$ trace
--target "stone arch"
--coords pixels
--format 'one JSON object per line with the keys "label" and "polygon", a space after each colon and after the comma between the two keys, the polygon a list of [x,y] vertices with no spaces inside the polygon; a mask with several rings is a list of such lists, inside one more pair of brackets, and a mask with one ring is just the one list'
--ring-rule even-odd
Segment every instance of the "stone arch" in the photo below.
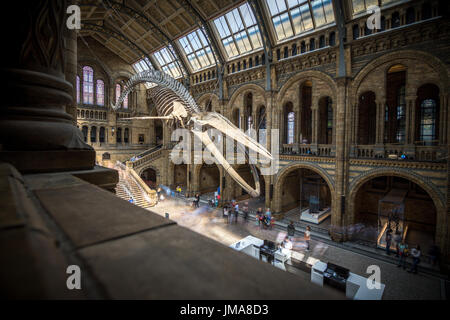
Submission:
{"label": "stone arch", "polygon": [[277,174],[275,178],[274,189],[274,202],[272,205],[274,208],[274,212],[278,213],[281,209],[281,195],[282,185],[286,176],[294,170],[301,169],[308,169],[316,173],[323,178],[326,182],[330,190],[331,198],[331,207],[333,207],[335,202],[335,191],[334,180],[332,176],[325,170],[315,163],[311,162],[304,162],[296,161],[285,167],[280,170]]}
{"label": "stone arch", "polygon": [[436,222],[435,239],[442,250],[447,247],[445,236],[448,232],[447,225],[447,214],[445,204],[446,201],[444,196],[429,180],[429,178],[410,171],[406,169],[396,168],[395,171],[383,168],[379,168],[370,170],[362,174],[351,182],[348,190],[350,190],[347,199],[346,208],[348,208],[348,214],[346,216],[346,224],[349,225],[353,223],[355,219],[355,206],[356,196],[361,187],[367,182],[375,178],[383,176],[393,176],[403,178],[416,184],[428,193],[433,202],[436,209]]}
{"label": "stone arch", "polygon": [[[207,165],[209,165],[203,162],[200,164],[196,164],[193,169],[193,190],[194,188],[196,192],[198,192],[200,187],[200,175],[202,167],[206,164]],[[215,163],[213,164],[211,164],[216,166],[219,173],[219,186],[220,184],[220,178],[223,174],[222,170],[222,166],[219,165]]]}
{"label": "stone arch", "polygon": [[[434,70],[437,77],[433,76],[429,76],[422,79],[420,81],[435,83],[439,88],[441,92],[447,92],[449,85],[449,77],[446,65],[439,59],[433,55],[419,50],[400,50],[385,54],[371,61],[358,72],[354,78],[349,95],[355,99],[355,97],[359,96],[360,91],[367,89],[362,85],[367,76],[373,72],[378,68],[385,66],[382,69],[385,75],[390,67],[395,64],[404,64],[408,69],[413,65],[407,61],[410,60],[419,60],[420,63],[428,65]],[[417,87],[417,83],[414,83],[414,87]],[[357,103],[357,101],[353,101],[353,105]]]}
{"label": "stone arch", "polygon": [[396,170],[381,168],[370,170],[362,174],[353,180],[349,185],[348,208],[353,209],[354,201],[357,193],[361,186],[368,181],[377,177],[384,176],[395,176],[406,179],[415,183],[425,190],[429,195],[432,199],[436,207],[437,211],[445,208],[445,202],[444,195],[430,182],[428,177],[425,177],[413,172],[406,169],[396,168]]}
{"label": "stone arch", "polygon": [[160,174],[160,170],[155,166],[151,164],[147,164],[139,168],[138,172],[136,173],[140,176],[146,169],[152,169],[156,172],[156,176],[158,183],[160,183],[160,179],[161,175]]}
{"label": "stone arch", "polygon": [[220,109],[219,102],[219,96],[214,93],[206,93],[202,95],[197,99],[196,98],[197,104],[203,111],[203,106],[205,102],[210,101],[211,101],[212,105],[212,111],[217,111]]}
{"label": "stone arch", "polygon": [[[337,98],[337,86],[335,82],[332,77],[325,73],[320,71],[314,70],[310,70],[308,71],[302,72],[290,78],[281,88],[277,97],[277,101],[276,105],[279,106],[284,102],[284,98],[288,90],[293,86],[298,86],[307,80],[312,81],[314,88],[314,80],[321,80],[329,86],[330,91],[330,95],[334,102]],[[324,93],[327,95],[329,93]]]}
{"label": "stone arch", "polygon": [[[90,57],[86,56],[78,56],[78,67],[77,69],[81,67],[86,64],[94,65],[103,71],[104,75],[106,76],[105,78],[108,82],[108,86],[111,86],[113,83],[113,79],[112,75],[113,73],[111,69],[103,62],[95,58]],[[94,70],[95,72],[95,67]]]}
{"label": "stone arch", "polygon": [[261,94],[264,98],[265,96],[265,90],[261,86],[254,84],[245,84],[237,89],[232,95],[229,102],[228,107],[229,105],[229,110],[233,109],[233,107],[238,96],[242,93],[248,90],[251,91],[256,91],[256,93]]}

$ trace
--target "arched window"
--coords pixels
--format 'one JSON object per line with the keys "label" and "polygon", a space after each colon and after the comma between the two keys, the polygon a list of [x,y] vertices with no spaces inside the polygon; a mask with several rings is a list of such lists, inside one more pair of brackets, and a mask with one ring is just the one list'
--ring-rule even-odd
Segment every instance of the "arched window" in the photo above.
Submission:
{"label": "arched window", "polygon": [[399,64],[391,67],[388,71],[386,78],[386,105],[385,114],[384,137],[384,143],[406,143],[406,102],[405,97],[406,75],[406,67]]}
{"label": "arched window", "polygon": [[295,115],[292,102],[289,102],[285,104],[283,114],[284,112],[284,143],[289,144],[290,144],[294,143],[295,129]]}
{"label": "arched window", "polygon": [[312,112],[311,108],[312,104],[312,81],[306,81],[301,85],[300,92],[301,119],[300,128],[301,132],[300,133],[300,141],[306,144],[310,144],[312,140]]}
{"label": "arched window", "polygon": [[128,94],[127,94],[124,99],[123,102],[123,107],[124,109],[128,109]]}
{"label": "arched window", "polygon": [[431,6],[429,2],[425,2],[422,6],[422,20],[430,19],[432,16],[432,10]]}
{"label": "arched window", "polygon": [[122,130],[119,126],[119,128],[117,128],[116,137],[116,141],[117,143],[121,143],[122,141]]}
{"label": "arched window", "polygon": [[353,32],[352,31],[353,35],[353,40],[358,39],[359,37],[359,25],[355,24],[356,25],[353,25],[352,30]]}
{"label": "arched window", "polygon": [[245,111],[244,115],[245,119],[245,130],[249,130],[253,125],[252,111],[253,101],[253,96],[251,92],[245,95]]}
{"label": "arched window", "polygon": [[105,129],[104,127],[100,127],[99,134],[99,141],[100,143],[104,143],[105,141]]}
{"label": "arched window", "polygon": [[90,141],[92,142],[96,142],[96,137],[97,131],[96,133],[97,129],[96,131],[97,128],[94,125],[92,128],[91,126],[91,130]]}
{"label": "arched window", "polygon": [[262,106],[259,108],[257,125],[258,135],[258,142],[262,144],[264,147],[266,144],[266,118],[265,116],[266,110],[264,106]]}
{"label": "arched window", "polygon": [[416,135],[418,138],[420,143],[424,145],[434,145],[438,143],[439,131],[439,88],[433,84],[425,84],[419,88],[417,92],[416,111]]}
{"label": "arched window", "polygon": [[120,84],[116,84],[115,92],[116,100],[116,104],[119,99],[121,94],[121,89],[122,89]]}
{"label": "arched window", "polygon": [[333,111],[331,99],[330,97],[322,97],[319,102],[319,121],[318,144],[332,144],[332,139],[333,117]]}
{"label": "arched window", "polygon": [[319,48],[321,48],[325,47],[325,37],[323,34],[321,37],[320,35],[319,42]]}
{"label": "arched window", "polygon": [[83,126],[82,129],[82,131],[84,142],[87,142],[88,128],[87,126]]}
{"label": "arched window", "polygon": [[310,40],[310,48],[311,52],[313,50],[315,50],[315,40],[316,39],[312,38]]}
{"label": "arched window", "polygon": [[396,28],[400,26],[400,17],[398,12],[397,11],[393,13],[392,12],[391,21],[391,26],[392,28]]}
{"label": "arched window", "polygon": [[292,144],[294,143],[295,125],[295,113],[292,111],[293,112],[289,112],[287,116],[287,142],[288,144]]}
{"label": "arched window", "polygon": [[85,111],[83,110],[81,110],[81,118],[85,118]]}
{"label": "arched window", "polygon": [[104,106],[104,82],[101,80],[97,80],[96,83],[96,93],[97,105],[102,106]]}
{"label": "arched window", "polygon": [[357,143],[361,145],[370,145],[375,144],[376,140],[376,111],[375,92],[369,91],[362,94],[359,99],[358,114],[358,136]]}
{"label": "arched window", "polygon": [[335,32],[331,32],[329,36],[329,46],[334,46],[335,44],[336,39]]}
{"label": "arched window", "polygon": [[92,68],[88,66],[84,66],[83,69],[83,103],[88,104],[93,104],[94,102],[94,92],[93,88],[94,84],[93,79],[93,70]]}
{"label": "arched window", "polygon": [[80,102],[80,78],[77,74],[76,79],[76,94],[77,104],[81,103]]}
{"label": "arched window", "polygon": [[124,130],[124,143],[128,143],[129,141],[129,130],[130,129],[126,128]]}
{"label": "arched window", "polygon": [[305,53],[306,51],[306,45],[304,41],[302,41],[301,44],[301,53]]}

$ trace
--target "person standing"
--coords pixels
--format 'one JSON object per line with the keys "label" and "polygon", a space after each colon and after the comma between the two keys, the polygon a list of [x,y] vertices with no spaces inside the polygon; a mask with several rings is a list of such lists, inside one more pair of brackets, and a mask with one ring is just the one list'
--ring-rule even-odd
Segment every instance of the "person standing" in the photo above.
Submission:
{"label": "person standing", "polygon": [[260,207],[257,209],[256,216],[258,226],[261,226],[262,221],[263,217],[263,215],[262,208]]}
{"label": "person standing", "polygon": [[195,207],[198,208],[199,208],[200,195],[197,193],[195,196]]}
{"label": "person standing", "polygon": [[400,244],[398,246],[399,256],[398,263],[397,267],[403,267],[404,270],[406,267],[406,261],[407,251],[408,247],[406,243],[402,240]]}
{"label": "person standing", "polygon": [[228,205],[225,205],[223,208],[223,216],[224,222],[225,220],[228,224]]}
{"label": "person standing", "polygon": [[237,223],[238,222],[239,206],[237,202],[236,201],[234,208],[235,208],[234,213],[235,214],[234,217],[234,223]]}
{"label": "person standing", "polygon": [[287,231],[288,237],[291,241],[295,234],[295,228],[293,220],[292,222],[291,220],[287,227]]}
{"label": "person standing", "polygon": [[388,231],[387,229],[386,238],[386,254],[389,255],[390,255],[390,249],[392,238],[392,232],[390,228]]}
{"label": "person standing", "polygon": [[245,202],[244,206],[243,207],[243,217],[245,225],[247,223],[249,211],[248,202]]}
{"label": "person standing", "polygon": [[421,252],[420,247],[418,244],[416,247],[411,250],[411,255],[413,259],[413,263],[411,268],[408,272],[417,274],[417,267],[420,262]]}
{"label": "person standing", "polygon": [[306,251],[309,251],[310,249],[310,241],[311,237],[310,232],[310,226],[307,226],[306,229],[304,236],[304,239],[306,243]]}

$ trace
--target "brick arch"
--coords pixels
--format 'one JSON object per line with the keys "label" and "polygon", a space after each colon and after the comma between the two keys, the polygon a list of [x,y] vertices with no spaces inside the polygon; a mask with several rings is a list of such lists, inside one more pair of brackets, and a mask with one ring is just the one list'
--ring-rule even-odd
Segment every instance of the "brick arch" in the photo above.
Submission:
{"label": "brick arch", "polygon": [[349,213],[346,218],[347,225],[353,224],[355,217],[355,205],[356,195],[361,187],[365,183],[376,177],[385,176],[395,176],[403,178],[415,183],[427,192],[434,204],[436,209],[436,219],[435,240],[444,253],[448,245],[446,239],[448,232],[447,212],[445,205],[446,200],[443,194],[430,182],[428,177],[424,177],[405,169],[396,168],[395,171],[381,168],[367,171],[354,180],[349,187],[350,192],[347,198],[347,206]]}
{"label": "brick arch", "polygon": [[329,86],[331,98],[335,101],[337,96],[337,87],[335,82],[332,77],[320,71],[314,70],[310,70],[308,71],[302,72],[290,78],[281,88],[279,92],[277,97],[277,101],[276,105],[280,106],[286,93],[291,87],[298,84],[299,85],[305,81],[310,80],[313,84],[314,89],[314,80],[321,80]]}
{"label": "brick arch", "polygon": [[[199,190],[200,176],[201,168],[207,163],[202,162],[201,164],[197,164],[194,166],[193,175],[193,186],[196,192],[197,191]],[[219,181],[222,174],[222,166],[219,165],[215,163],[214,164],[217,168],[219,172]],[[220,185],[220,180],[219,183]]]}
{"label": "brick arch", "polygon": [[412,65],[405,60],[417,60],[421,63],[425,64],[432,68],[437,76],[426,77],[423,81],[428,82],[436,82],[441,92],[447,92],[449,85],[449,77],[446,65],[439,59],[433,55],[419,50],[399,50],[399,51],[388,53],[381,56],[370,62],[359,71],[354,78],[350,91],[350,95],[354,100],[358,96],[361,90],[369,90],[363,86],[365,78],[371,73],[376,71],[377,68],[382,68],[381,70],[385,74],[390,67],[395,64],[400,64],[405,65],[408,69]]}
{"label": "brick arch", "polygon": [[245,84],[237,89],[232,95],[228,104],[228,110],[230,110],[234,109],[234,105],[237,98],[240,94],[245,92],[246,91],[255,91],[259,94],[261,94],[264,98],[265,96],[265,90],[261,86],[254,84]]}
{"label": "brick arch", "polygon": [[316,173],[322,177],[326,182],[330,190],[331,198],[331,207],[333,207],[335,200],[335,191],[334,180],[332,176],[325,170],[315,163],[311,162],[302,162],[296,161],[285,167],[278,172],[275,179],[274,188],[274,196],[275,204],[271,204],[277,212],[281,210],[281,195],[282,185],[287,175],[294,170],[301,169],[308,169]]}
{"label": "brick arch", "polygon": [[140,177],[143,172],[147,169],[153,169],[156,173],[157,184],[160,184],[160,179],[161,175],[160,174],[160,170],[156,167],[152,165],[146,165],[141,168],[140,167],[137,173],[139,176]]}
{"label": "brick arch", "polygon": [[[211,100],[212,103],[217,102],[218,104],[219,99],[218,95],[217,95],[213,93],[206,93],[202,95],[197,99],[196,100],[197,104],[203,111],[203,103],[209,100]],[[216,111],[214,109],[213,107],[212,111]],[[215,106],[218,108],[219,106],[220,105]]]}
{"label": "brick arch", "polygon": [[[86,56],[78,56],[78,60],[77,64],[78,64],[77,70],[81,68],[82,66],[86,65],[90,65],[92,66],[94,70],[94,75],[97,68],[99,68],[103,73],[106,78],[105,85],[111,86],[113,83],[113,79],[112,75],[113,73],[109,67],[103,62],[95,58],[90,57]],[[80,79],[81,81],[81,77],[80,75]]]}
{"label": "brick arch", "polygon": [[355,204],[356,196],[361,187],[367,182],[375,178],[383,176],[394,176],[406,179],[417,184],[428,193],[436,208],[437,216],[437,225],[442,223],[446,220],[445,213],[445,202],[444,195],[430,182],[428,177],[425,177],[406,169],[397,168],[394,170],[396,171],[382,168],[370,170],[360,175],[351,182],[349,186],[349,194],[347,198],[347,206],[349,209],[350,215],[348,218],[350,219],[349,223],[355,219]]}

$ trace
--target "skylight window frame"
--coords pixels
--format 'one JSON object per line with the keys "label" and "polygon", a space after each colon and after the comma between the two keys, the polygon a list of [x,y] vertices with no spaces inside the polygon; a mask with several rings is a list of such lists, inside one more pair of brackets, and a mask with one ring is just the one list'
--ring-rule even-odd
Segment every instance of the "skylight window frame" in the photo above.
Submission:
{"label": "skylight window frame", "polygon": [[[173,51],[173,47],[172,49],[170,45],[167,46],[163,47],[157,51],[152,54],[152,55],[156,60],[156,62],[159,66],[161,70],[167,74],[175,79],[178,79],[183,77],[184,76],[183,72],[178,64],[179,62],[176,60],[182,58],[174,56]],[[171,71],[174,69],[177,71],[178,75],[176,75]],[[171,60],[167,62],[167,57]],[[162,52],[167,56],[166,58],[162,53]],[[157,56],[160,55],[161,59]],[[164,62],[164,64],[161,63]]]}
{"label": "skylight window frame", "polygon": [[[311,2],[316,0],[298,0],[296,5],[289,7],[288,0],[275,0],[278,1],[284,1],[285,9],[277,13],[272,15],[268,1],[271,0],[265,0],[263,6],[266,12],[268,19],[271,23],[270,29],[273,33],[274,38],[277,44],[289,41],[316,31],[321,29],[326,28],[336,23],[336,18],[334,12],[334,7],[332,1],[331,2],[333,13],[333,21],[328,21],[328,16],[327,16],[325,7],[323,4],[323,0],[321,0],[321,5],[322,13],[324,17],[326,22],[318,26],[314,12]],[[288,14],[290,27],[291,27],[292,36],[286,37],[280,37],[278,33],[274,22],[274,18],[279,18],[286,13]],[[303,17],[301,8],[305,6],[307,4],[309,11],[309,15],[312,24],[312,28],[304,29],[305,25],[305,20]],[[297,33],[295,26],[294,20],[292,16],[292,11],[298,10],[300,16],[300,20],[302,27],[302,31]],[[280,24],[283,29],[284,36],[285,34],[284,27],[282,23]]]}
{"label": "skylight window frame", "polygon": [[[196,29],[181,37],[177,41],[177,43],[181,49],[182,53],[184,57],[188,63],[191,71],[195,73],[200,71],[211,67],[216,65],[216,61],[214,55],[211,44],[211,41],[206,34],[203,28],[201,27]],[[197,41],[200,47],[196,49],[193,43],[190,38],[192,34],[193,39]],[[190,51],[189,54],[186,50],[186,46],[181,41],[185,41]],[[203,51],[205,56],[202,59],[198,54]],[[202,66],[203,59],[206,59],[207,65]],[[195,63],[194,63],[189,59],[193,55]],[[206,42],[206,45],[202,39],[202,36]]]}
{"label": "skylight window frame", "polygon": [[[260,28],[248,2],[244,2],[233,8],[225,12],[219,16],[211,20],[211,24],[215,30],[218,39],[220,40],[221,48],[226,55],[228,61],[263,49],[263,42]],[[227,15],[227,14],[232,13],[235,9],[241,22],[238,26],[238,30],[234,33]],[[250,44],[251,49],[248,51],[241,50],[238,44],[243,44],[242,40],[237,40],[237,37],[244,31],[246,38]],[[247,27],[241,7],[247,5],[248,11],[252,16],[251,19],[253,23]],[[253,28],[257,29],[257,39],[259,43],[254,43],[253,38],[248,31]],[[219,28],[217,25],[219,22],[221,26],[224,21],[226,28]],[[230,54],[229,51],[234,51],[235,48],[237,54]],[[229,47],[224,45],[231,39]]]}

